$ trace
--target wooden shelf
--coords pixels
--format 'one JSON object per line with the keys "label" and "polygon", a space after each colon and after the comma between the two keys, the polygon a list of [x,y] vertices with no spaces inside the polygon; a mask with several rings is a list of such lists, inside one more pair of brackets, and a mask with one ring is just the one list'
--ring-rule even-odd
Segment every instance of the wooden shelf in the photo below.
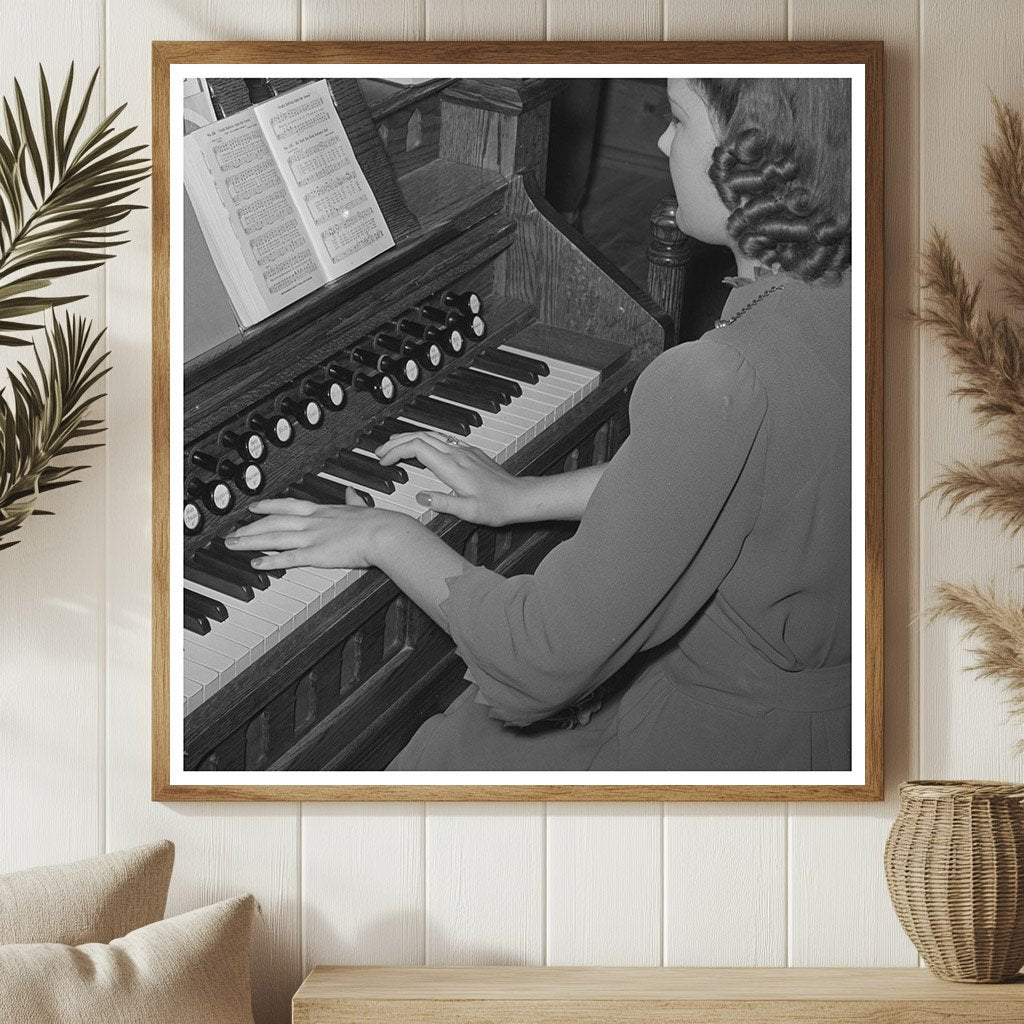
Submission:
{"label": "wooden shelf", "polygon": [[557,1024],[688,1024],[787,1022],[848,1024],[912,1024],[1016,1022],[1024,1021],[1024,974],[1015,982],[989,985],[961,984],[941,980],[925,969],[530,967],[368,967],[318,966],[310,973],[293,999],[293,1024],[442,1024]]}

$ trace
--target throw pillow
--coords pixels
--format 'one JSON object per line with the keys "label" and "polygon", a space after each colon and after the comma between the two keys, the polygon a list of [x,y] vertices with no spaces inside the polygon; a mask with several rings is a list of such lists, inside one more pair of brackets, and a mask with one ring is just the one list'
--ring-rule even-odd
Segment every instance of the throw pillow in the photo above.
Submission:
{"label": "throw pillow", "polygon": [[167,840],[67,864],[41,867],[0,876],[0,944],[23,943],[64,943],[72,946],[92,942],[107,942],[163,918],[174,857],[174,845]]}
{"label": "throw pillow", "polygon": [[0,1020],[31,1024],[230,1024],[253,1024],[251,1005],[250,939],[255,902],[248,894],[151,924],[107,944],[92,943],[76,946],[53,944],[20,944],[0,946]]}

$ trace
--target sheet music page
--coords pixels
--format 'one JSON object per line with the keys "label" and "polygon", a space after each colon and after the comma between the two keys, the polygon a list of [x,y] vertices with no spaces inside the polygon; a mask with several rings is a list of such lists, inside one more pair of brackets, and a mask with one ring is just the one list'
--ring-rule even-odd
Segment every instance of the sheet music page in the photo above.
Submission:
{"label": "sheet music page", "polygon": [[394,246],[394,240],[337,112],[327,82],[321,79],[261,103],[254,109],[293,196],[328,279],[335,279]]}
{"label": "sheet music page", "polygon": [[248,326],[324,284],[327,280],[252,107],[188,134],[185,138],[185,182],[210,247],[243,326]]}

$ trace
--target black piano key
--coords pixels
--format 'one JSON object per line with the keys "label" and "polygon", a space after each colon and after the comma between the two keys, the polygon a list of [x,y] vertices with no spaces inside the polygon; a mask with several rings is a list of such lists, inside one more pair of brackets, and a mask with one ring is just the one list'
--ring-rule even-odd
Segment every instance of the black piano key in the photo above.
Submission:
{"label": "black piano key", "polygon": [[470,428],[452,417],[440,415],[428,410],[421,410],[409,409],[408,415],[416,417],[417,423],[412,426],[411,430],[420,431],[427,429],[432,429],[443,433],[458,434],[467,437],[470,433]]}
{"label": "black piano key", "polygon": [[392,436],[397,434],[412,433],[418,433],[425,429],[423,425],[399,418],[389,417],[384,422],[384,429],[389,430]]}
{"label": "black piano key", "polygon": [[306,474],[299,480],[289,485],[286,491],[289,495],[322,504],[338,505],[345,503],[345,491],[344,486],[325,479],[314,474]]}
{"label": "black piano key", "polygon": [[[391,433],[379,426],[374,426],[367,429],[360,439],[360,446],[372,450],[387,442],[391,438]],[[369,445],[361,442],[366,441],[373,442]]]}
{"label": "black piano key", "polygon": [[[322,497],[298,483],[291,483],[285,490],[282,496],[315,503],[320,504],[326,503]],[[327,502],[333,505],[334,502]]]}
{"label": "black piano key", "polygon": [[530,370],[493,358],[490,352],[484,352],[477,355],[469,365],[525,383],[534,384],[538,383],[539,375]]}
{"label": "black piano key", "polygon": [[[270,577],[258,570],[240,565],[219,556],[217,552],[208,548],[201,548],[194,553],[193,558],[197,566],[228,581],[233,581],[254,589],[265,590],[270,586]],[[245,552],[248,559],[259,557],[255,552]]]}
{"label": "black piano key", "polygon": [[[356,447],[372,452],[389,440],[391,435],[378,428],[374,428],[374,432],[365,434],[357,440]],[[401,458],[396,465],[419,470],[424,469],[423,465],[415,458]]]}
{"label": "black piano key", "polygon": [[475,393],[471,385],[461,385],[452,380],[433,385],[430,392],[434,397],[447,399],[460,404],[492,413],[498,413],[501,408],[501,403],[497,398],[487,396],[479,392]]}
{"label": "black piano key", "polygon": [[[213,539],[208,546],[216,550],[218,555],[232,562],[237,563],[251,570],[251,561],[256,558],[262,556],[265,552],[253,551],[234,551],[227,548],[223,539],[218,537]],[[258,570],[254,570],[265,575],[277,578],[283,578],[285,574],[285,569],[274,569],[265,568]]]}
{"label": "black piano key", "polygon": [[539,359],[510,352],[499,347],[489,349],[489,354],[495,358],[513,365],[518,365],[525,369],[529,369],[541,376],[546,376],[550,374],[550,368],[546,363]]}
{"label": "black piano key", "polygon": [[507,377],[497,376],[491,373],[484,373],[478,370],[474,370],[469,367],[462,366],[457,368],[453,373],[454,379],[464,380],[478,387],[496,391],[506,396],[506,404],[514,397],[520,397],[522,393],[522,388],[520,383]]}
{"label": "black piano key", "polygon": [[369,472],[352,464],[350,461],[340,460],[332,457],[326,460],[324,468],[327,473],[334,473],[343,478],[361,486],[380,493],[389,494],[393,493],[395,489],[394,481],[380,474]]}
{"label": "black piano key", "polygon": [[369,507],[375,507],[376,503],[372,495],[369,491],[358,488],[353,488],[354,493]]}
{"label": "black piano key", "polygon": [[198,635],[205,635],[210,632],[211,628],[209,620],[202,615],[186,607],[183,611],[183,622],[184,628]]}
{"label": "black piano key", "polygon": [[221,574],[212,572],[203,567],[196,564],[190,559],[186,559],[184,569],[184,576],[187,581],[201,585],[222,594],[247,602],[252,601],[254,595],[253,588],[238,581],[224,578]]}
{"label": "black piano key", "polygon": [[474,426],[482,426],[482,418],[473,410],[463,409],[423,396],[418,396],[404,408],[406,415],[417,418],[428,416],[436,417],[435,421],[441,428],[468,436]]}
{"label": "black piano key", "polygon": [[383,466],[373,457],[349,450],[339,450],[334,456],[337,461],[343,464],[350,464],[354,467],[379,476],[382,479],[390,480],[396,483],[408,483],[408,474],[399,466]]}
{"label": "black piano key", "polygon": [[314,485],[309,485],[304,480],[291,483],[284,489],[283,496],[311,502],[317,504],[339,504],[334,498],[329,498]]}
{"label": "black piano key", "polygon": [[187,610],[219,622],[227,621],[228,616],[227,609],[223,603],[185,587],[185,606]]}
{"label": "black piano key", "polygon": [[478,427],[483,425],[483,420],[479,412],[472,408],[454,409],[449,403],[441,402],[426,395],[418,395],[409,406],[417,408],[431,408],[441,413],[450,413],[454,411],[460,420],[470,427]]}
{"label": "black piano key", "polygon": [[[298,482],[298,486],[318,495],[317,500],[325,501],[330,504],[347,504],[346,485],[329,480],[314,474],[307,474]],[[353,488],[354,492],[368,505],[374,508],[375,502],[370,492],[357,488]]]}

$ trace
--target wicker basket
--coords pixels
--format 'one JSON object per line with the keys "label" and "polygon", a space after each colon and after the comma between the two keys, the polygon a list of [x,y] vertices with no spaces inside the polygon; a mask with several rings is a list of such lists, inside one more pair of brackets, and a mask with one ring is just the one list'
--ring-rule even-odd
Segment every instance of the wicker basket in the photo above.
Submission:
{"label": "wicker basket", "polygon": [[914,780],[900,786],[900,809],[885,845],[885,869],[890,895],[900,922],[931,970],[940,977],[958,982],[998,982],[1014,978],[1024,965],[1024,785],[979,781]]}

